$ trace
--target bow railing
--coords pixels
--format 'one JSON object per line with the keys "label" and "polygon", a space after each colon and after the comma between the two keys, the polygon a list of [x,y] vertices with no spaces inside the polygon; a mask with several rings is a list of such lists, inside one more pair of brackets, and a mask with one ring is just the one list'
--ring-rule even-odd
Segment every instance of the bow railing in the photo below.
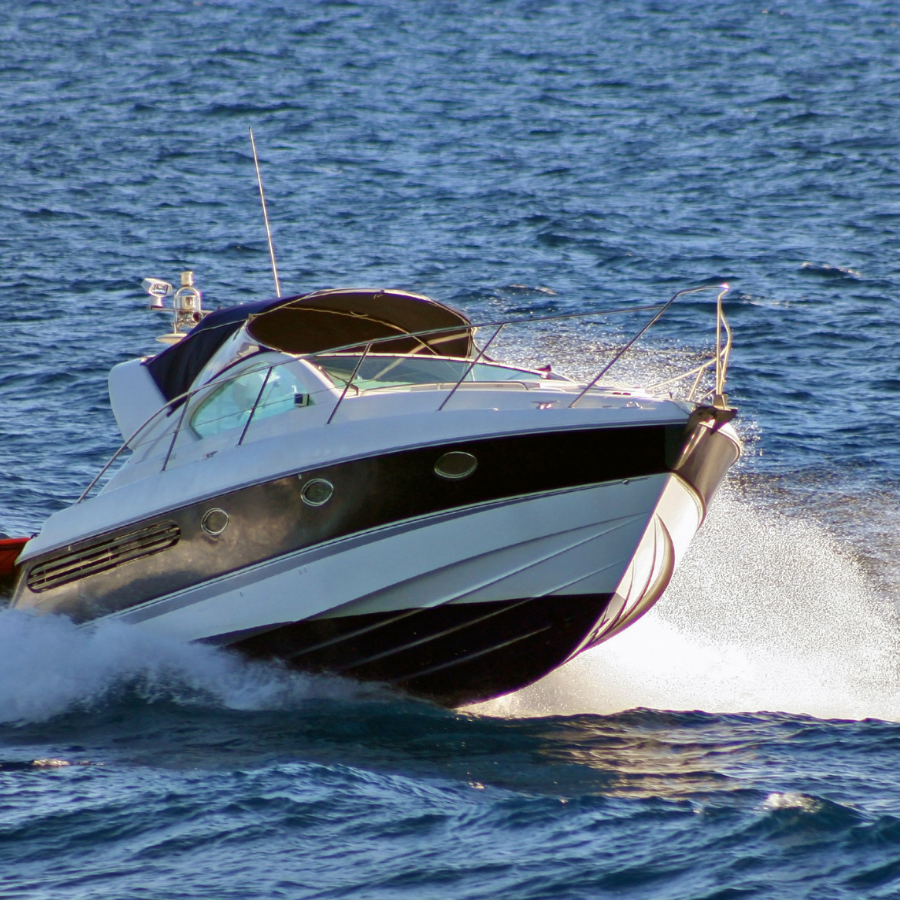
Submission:
{"label": "bow railing", "polygon": [[[434,411],[441,413],[482,363],[492,369],[505,367],[487,357],[487,352],[503,332],[517,326],[531,326],[626,315],[642,312],[654,313],[648,322],[624,344],[598,348],[594,352],[610,352],[612,356],[594,377],[584,382],[563,379],[566,383],[584,386],[568,404],[570,410],[598,387],[601,380],[630,353],[634,353],[637,342],[671,307],[680,296],[717,289],[715,347],[712,356],[682,372],[642,388],[650,394],[694,378],[684,399],[698,403],[711,398],[714,406],[727,407],[725,384],[732,343],[732,333],[723,310],[723,299],[729,288],[727,284],[681,290],[664,304],[508,319],[471,324],[471,329],[494,329],[472,359],[445,359],[449,369],[456,369],[458,377],[432,385],[448,391]],[[263,377],[252,403],[242,409],[234,424],[229,421],[220,423],[222,431],[241,429],[235,445],[243,444],[252,423],[278,405],[284,406],[285,398],[272,399],[273,372],[302,359],[312,363],[358,353],[348,377],[329,373],[344,385],[324,425],[331,425],[351,389],[357,396],[369,388],[361,388],[361,372],[366,361],[374,358],[380,345],[396,341],[398,336],[392,335],[362,343],[358,342],[310,354],[287,355],[277,362],[246,368],[230,376],[220,377],[174,397],[155,412],[120,446],[76,501],[82,502],[123,454],[166,439],[168,443],[161,466],[161,472],[168,467],[190,411],[194,414],[201,400],[249,374]],[[304,393],[302,405],[313,405],[321,395],[335,396],[336,387]],[[408,337],[431,337],[460,330],[458,325],[451,328],[431,329],[410,333]],[[713,369],[713,386],[701,392],[704,376]],[[532,383],[511,377],[502,380],[507,384],[518,384],[527,390]],[[391,357],[426,359],[422,353],[398,354],[391,352]],[[163,424],[177,412],[177,420],[171,430]],[[509,363],[510,371],[526,374]]]}

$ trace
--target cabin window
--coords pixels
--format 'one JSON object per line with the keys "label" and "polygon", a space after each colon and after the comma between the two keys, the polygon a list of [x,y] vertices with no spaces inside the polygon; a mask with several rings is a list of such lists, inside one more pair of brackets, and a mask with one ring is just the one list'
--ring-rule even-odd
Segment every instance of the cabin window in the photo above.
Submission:
{"label": "cabin window", "polygon": [[[207,437],[244,426],[249,421],[251,409],[257,404],[253,417],[254,421],[283,413],[295,408],[311,405],[312,401],[307,390],[286,365],[272,369],[267,381],[268,366],[261,366],[257,363],[244,373],[225,381],[203,399],[190,419],[192,429],[201,437]],[[265,389],[260,397],[260,392],[265,382]]]}
{"label": "cabin window", "polygon": [[[359,390],[419,384],[453,384],[461,378],[471,364],[469,360],[421,356],[403,356],[368,354],[359,367],[353,382]],[[546,379],[548,374],[504,365],[484,362],[476,364],[466,375],[466,382],[538,381]],[[339,387],[348,381],[359,361],[359,354],[319,355],[315,362]]]}

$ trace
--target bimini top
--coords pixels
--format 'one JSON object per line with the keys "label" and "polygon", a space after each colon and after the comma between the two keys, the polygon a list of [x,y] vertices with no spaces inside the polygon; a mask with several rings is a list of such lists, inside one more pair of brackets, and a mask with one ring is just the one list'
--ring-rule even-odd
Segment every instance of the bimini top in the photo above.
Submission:
{"label": "bimini top", "polygon": [[[251,303],[211,312],[181,340],[145,363],[164,397],[169,401],[187,391],[212,356],[228,338],[245,325],[251,338],[267,348],[292,354],[303,355],[341,348],[361,348],[368,342],[383,339],[372,351],[405,354],[424,353],[463,359],[471,357],[474,347],[472,323],[463,313],[421,295],[385,289],[329,289],[295,297]],[[413,332],[437,332],[413,337]]]}

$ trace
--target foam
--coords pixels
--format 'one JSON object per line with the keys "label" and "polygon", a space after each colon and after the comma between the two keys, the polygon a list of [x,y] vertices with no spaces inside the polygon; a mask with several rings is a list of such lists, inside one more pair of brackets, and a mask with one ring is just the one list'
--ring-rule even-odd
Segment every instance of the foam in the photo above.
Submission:
{"label": "foam", "polygon": [[718,499],[661,602],[627,632],[584,654],[535,685],[508,697],[470,708],[481,714],[509,716],[615,712],[635,707],[716,712],[779,711],[828,718],[860,719],[870,717],[900,721],[900,623],[888,598],[881,597],[856,560],[823,529],[811,521],[785,517],[725,492]]}
{"label": "foam", "polygon": [[147,702],[167,700],[182,704],[217,706],[232,709],[267,709],[291,707],[311,698],[352,696],[367,690],[336,679],[321,679],[286,670],[276,665],[248,662],[229,652],[203,645],[187,644],[153,635],[139,628],[115,622],[102,622],[92,627],[80,628],[66,618],[52,615],[38,616],[14,610],[0,612],[0,724],[44,720],[77,708],[95,708],[107,701],[112,693],[126,686]]}
{"label": "foam", "polygon": [[[636,707],[717,712],[778,711],[831,718],[900,720],[900,623],[890,601],[879,593],[855,559],[826,530],[807,520],[782,516],[726,491],[721,494],[661,602],[624,634],[585,654],[533,686],[509,697],[468,708],[478,714],[528,717],[554,714],[611,713]],[[76,708],[96,707],[125,684],[149,702],[161,699],[235,709],[284,709],[314,698],[371,698],[379,691],[339,680],[308,677],[271,664],[250,663],[231,653],[203,645],[188,645],[113,621],[81,629],[65,618],[7,610],[0,614],[0,723],[43,720]]]}

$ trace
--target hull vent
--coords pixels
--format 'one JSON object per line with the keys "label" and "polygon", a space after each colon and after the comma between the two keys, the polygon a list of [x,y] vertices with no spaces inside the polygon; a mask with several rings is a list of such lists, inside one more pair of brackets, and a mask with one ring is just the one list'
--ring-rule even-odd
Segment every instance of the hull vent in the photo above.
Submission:
{"label": "hull vent", "polygon": [[125,563],[163,551],[175,545],[180,537],[180,527],[174,522],[162,522],[102,540],[63,555],[49,559],[33,567],[27,577],[27,585],[31,591],[39,593],[115,568]]}

